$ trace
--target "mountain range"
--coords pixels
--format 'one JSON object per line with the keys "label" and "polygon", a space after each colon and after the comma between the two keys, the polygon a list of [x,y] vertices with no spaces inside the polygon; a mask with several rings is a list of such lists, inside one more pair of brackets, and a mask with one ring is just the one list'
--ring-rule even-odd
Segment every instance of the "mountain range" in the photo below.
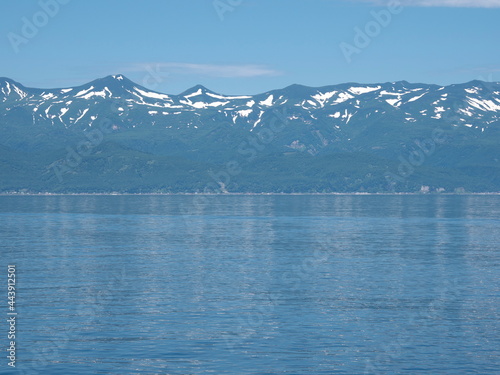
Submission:
{"label": "mountain range", "polygon": [[477,81],[446,86],[400,82],[372,84],[347,83],[316,88],[296,85],[256,95],[222,95],[198,85],[176,96],[150,90],[120,75],[113,75],[76,87],[57,89],[28,88],[9,78],[0,78],[0,158],[0,192],[105,193],[110,192],[150,193],[202,192],[213,193],[242,192],[440,192],[500,192],[500,83]]}

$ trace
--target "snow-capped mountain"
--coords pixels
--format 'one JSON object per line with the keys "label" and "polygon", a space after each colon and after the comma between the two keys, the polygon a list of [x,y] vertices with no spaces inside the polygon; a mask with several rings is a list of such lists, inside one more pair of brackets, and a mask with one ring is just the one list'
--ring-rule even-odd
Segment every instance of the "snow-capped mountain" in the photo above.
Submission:
{"label": "snow-capped mountain", "polygon": [[455,126],[466,126],[485,131],[500,119],[500,84],[479,81],[447,86],[412,84],[404,81],[392,83],[361,85],[353,83],[328,86],[317,88],[295,85],[261,94],[236,96],[218,94],[198,85],[178,95],[168,95],[153,91],[134,83],[121,74],[98,79],[79,87],[59,89],[33,89],[6,78],[0,78],[0,116],[8,119],[10,114],[22,111],[25,115],[30,115],[32,124],[61,125],[65,127],[90,126],[100,117],[107,116],[111,107],[117,112],[127,111],[133,121],[121,123],[121,127],[151,126],[199,128],[206,124],[225,122],[249,130],[264,126],[272,113],[278,109],[285,110],[289,122],[307,125],[322,124],[333,129],[340,129],[353,123],[389,119],[400,122],[402,126],[418,122],[447,122]]}
{"label": "snow-capped mountain", "polygon": [[166,94],[150,90],[131,81],[122,75],[112,75],[77,87],[57,89],[28,88],[8,78],[0,78],[0,191],[108,192],[113,191],[143,192],[204,191],[209,186],[223,186],[223,191],[256,192],[379,191],[419,191],[423,185],[425,191],[500,191],[500,84],[478,81],[446,86],[400,82],[373,84],[348,83],[317,88],[296,85],[256,95],[222,95],[199,85],[177,95]]}

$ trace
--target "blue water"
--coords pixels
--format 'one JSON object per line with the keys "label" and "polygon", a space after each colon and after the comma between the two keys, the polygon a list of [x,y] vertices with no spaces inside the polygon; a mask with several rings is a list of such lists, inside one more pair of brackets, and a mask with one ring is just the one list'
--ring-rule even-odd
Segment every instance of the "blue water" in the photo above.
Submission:
{"label": "blue water", "polygon": [[[499,374],[500,246],[500,196],[220,196],[216,197],[172,196],[0,196],[1,274],[0,296],[6,299],[7,264],[17,265],[17,368],[10,371],[4,354],[0,360],[0,373],[11,374],[418,374]],[[7,326],[4,322],[0,342],[2,349],[7,348]]]}

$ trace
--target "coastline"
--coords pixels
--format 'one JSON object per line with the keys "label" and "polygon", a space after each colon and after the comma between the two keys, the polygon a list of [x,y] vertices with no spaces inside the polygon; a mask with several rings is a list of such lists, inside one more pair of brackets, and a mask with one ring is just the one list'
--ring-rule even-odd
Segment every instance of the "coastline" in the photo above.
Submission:
{"label": "coastline", "polygon": [[452,193],[435,193],[431,192],[427,193],[413,192],[382,192],[376,193],[354,192],[315,193],[224,193],[220,194],[202,193],[117,193],[113,192],[107,193],[53,193],[45,192],[35,193],[12,192],[8,193],[0,193],[0,196],[399,196],[403,195],[416,196],[479,196],[483,195],[492,196],[500,195],[500,192],[474,192]]}

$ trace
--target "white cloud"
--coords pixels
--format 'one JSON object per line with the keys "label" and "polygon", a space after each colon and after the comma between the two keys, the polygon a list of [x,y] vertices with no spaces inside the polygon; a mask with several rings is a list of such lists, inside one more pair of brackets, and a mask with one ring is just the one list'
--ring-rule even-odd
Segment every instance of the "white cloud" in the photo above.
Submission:
{"label": "white cloud", "polygon": [[271,69],[261,65],[252,65],[248,64],[244,65],[227,65],[205,64],[166,62],[157,62],[153,63],[147,63],[135,64],[121,70],[126,71],[131,71],[135,72],[142,71],[147,71],[154,67],[154,69],[170,74],[186,74],[206,76],[210,77],[229,78],[245,78],[265,76],[273,76],[281,74],[281,72]]}
{"label": "white cloud", "polygon": [[500,0],[398,0],[353,0],[359,2],[359,1],[368,2],[377,5],[387,5],[391,3],[398,3],[404,6],[427,7],[453,7],[496,8],[500,8]]}

